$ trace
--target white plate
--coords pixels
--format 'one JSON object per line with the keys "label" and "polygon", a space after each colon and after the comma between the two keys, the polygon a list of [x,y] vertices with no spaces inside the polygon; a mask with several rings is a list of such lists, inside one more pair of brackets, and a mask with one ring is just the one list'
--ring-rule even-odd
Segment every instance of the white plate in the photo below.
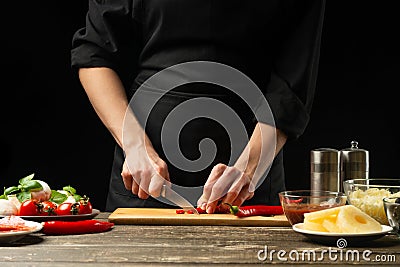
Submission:
{"label": "white plate", "polygon": [[42,216],[17,216],[25,220],[35,221],[37,222],[52,221],[56,220],[71,221],[77,221],[82,220],[91,219],[97,216],[101,212],[97,209],[92,209],[92,213],[91,214],[71,215],[62,215]]}
{"label": "white plate", "polygon": [[348,244],[350,243],[354,244],[359,243],[375,240],[380,238],[384,236],[393,230],[393,228],[389,226],[385,225],[381,225],[383,230],[377,232],[365,233],[337,233],[325,232],[313,231],[304,229],[304,223],[299,223],[292,226],[293,230],[304,235],[312,240],[317,242],[322,243],[336,244],[339,239],[345,239]]}
{"label": "white plate", "polygon": [[16,241],[20,239],[29,234],[40,231],[42,229],[43,225],[40,223],[32,221],[25,221],[25,225],[32,228],[31,230],[27,230],[23,231],[24,230],[18,231],[0,231],[0,243],[8,243]]}

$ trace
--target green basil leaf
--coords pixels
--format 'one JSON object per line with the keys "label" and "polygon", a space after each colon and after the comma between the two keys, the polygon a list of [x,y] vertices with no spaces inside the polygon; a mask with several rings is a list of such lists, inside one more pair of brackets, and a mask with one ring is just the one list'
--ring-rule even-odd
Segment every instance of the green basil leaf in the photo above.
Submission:
{"label": "green basil leaf", "polygon": [[31,199],[31,194],[32,193],[28,192],[22,191],[24,192],[21,192],[17,194],[17,198],[21,203],[26,200]]}
{"label": "green basil leaf", "polygon": [[24,184],[29,181],[33,179],[34,175],[34,173],[32,174],[27,176],[19,180],[19,184],[23,185]]}
{"label": "green basil leaf", "polygon": [[7,196],[3,194],[4,195],[0,195],[0,199],[7,199]]}
{"label": "green basil leaf", "polygon": [[77,203],[78,202],[79,202],[82,197],[79,195],[75,194],[73,197]]}
{"label": "green basil leaf", "polygon": [[60,204],[64,202],[68,197],[68,196],[59,192],[55,190],[51,190],[51,196],[49,200],[58,204]]}
{"label": "green basil leaf", "polygon": [[76,190],[72,187],[69,185],[68,186],[64,186],[63,189],[63,190],[68,192],[72,195],[76,194]]}
{"label": "green basil leaf", "polygon": [[11,186],[4,190],[4,195],[8,195],[16,192],[20,190],[17,186]]}
{"label": "green basil leaf", "polygon": [[36,180],[28,180],[30,181],[26,181],[22,186],[24,191],[28,191],[32,190],[39,191],[43,189],[42,185]]}

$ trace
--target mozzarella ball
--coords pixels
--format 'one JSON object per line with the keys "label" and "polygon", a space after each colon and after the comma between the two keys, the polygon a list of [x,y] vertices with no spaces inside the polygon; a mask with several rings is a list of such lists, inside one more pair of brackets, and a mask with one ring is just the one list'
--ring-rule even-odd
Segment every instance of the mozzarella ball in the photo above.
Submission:
{"label": "mozzarella ball", "polygon": [[14,215],[18,215],[18,208],[10,201],[6,199],[0,199],[0,214],[6,216]]}
{"label": "mozzarella ball", "polygon": [[51,196],[51,190],[49,186],[46,182],[38,180],[37,180],[42,186],[43,187],[42,190],[37,191],[31,190],[31,198],[36,200],[40,201],[40,202],[49,200]]}

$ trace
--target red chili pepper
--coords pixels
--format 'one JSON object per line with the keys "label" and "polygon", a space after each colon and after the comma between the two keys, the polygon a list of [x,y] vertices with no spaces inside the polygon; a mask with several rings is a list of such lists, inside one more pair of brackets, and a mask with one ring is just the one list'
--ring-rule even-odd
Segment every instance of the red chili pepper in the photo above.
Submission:
{"label": "red chili pepper", "polygon": [[[206,210],[204,210],[199,207],[198,207],[196,208],[195,208],[199,214],[207,214]],[[193,210],[187,210],[188,215],[189,214],[193,214],[194,213]]]}
{"label": "red chili pepper", "polygon": [[201,209],[203,208],[197,207],[196,210],[197,210],[199,214],[207,214],[206,210]]}
{"label": "red chili pepper", "polygon": [[102,232],[106,231],[110,229],[114,226],[114,223],[104,221],[94,220],[84,220],[80,221],[47,221],[43,223],[43,227],[42,232],[46,234],[61,235],[76,234],[95,233]]}
{"label": "red chili pepper", "polygon": [[230,212],[238,217],[260,216],[280,215],[284,213],[283,209],[281,205],[277,206],[258,205],[248,206],[243,206],[239,207],[237,206],[233,206],[227,203],[226,203],[230,208]]}
{"label": "red chili pepper", "polygon": [[[198,211],[199,214],[205,214],[207,213],[206,210],[204,210],[199,207],[196,207],[198,208],[194,208]],[[185,212],[185,210],[181,209],[176,210],[176,213],[179,214],[184,214]],[[193,210],[187,210],[186,213],[188,214],[192,214],[194,213]]]}

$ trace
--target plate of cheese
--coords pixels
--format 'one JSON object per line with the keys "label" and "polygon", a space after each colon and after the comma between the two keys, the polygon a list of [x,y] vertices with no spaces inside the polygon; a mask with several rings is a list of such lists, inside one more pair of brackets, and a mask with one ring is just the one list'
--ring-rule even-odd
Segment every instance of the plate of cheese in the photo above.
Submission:
{"label": "plate of cheese", "polygon": [[350,244],[352,244],[374,240],[382,237],[390,233],[393,229],[392,227],[381,224],[370,216],[356,207],[351,205],[344,205],[346,206],[337,207],[308,213],[304,214],[304,222],[296,224],[292,226],[293,230],[305,236],[314,241],[322,243],[336,244],[339,248],[343,248]]}

